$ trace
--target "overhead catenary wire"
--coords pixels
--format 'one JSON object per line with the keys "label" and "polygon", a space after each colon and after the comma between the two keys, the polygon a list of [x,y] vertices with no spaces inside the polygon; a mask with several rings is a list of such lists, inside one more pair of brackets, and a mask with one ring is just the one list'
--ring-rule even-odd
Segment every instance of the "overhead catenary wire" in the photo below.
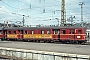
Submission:
{"label": "overhead catenary wire", "polygon": [[[12,8],[19,9],[8,4],[1,0],[2,2]],[[21,3],[27,4],[27,3],[17,0],[15,0]],[[33,5],[32,6],[30,2],[29,6],[30,4],[30,10],[31,8]],[[44,4],[44,7],[53,7],[51,6],[45,6]],[[40,7],[34,7],[37,8],[42,8]],[[60,5],[55,5],[58,6]],[[55,6],[54,4],[53,6]],[[45,0],[44,1],[45,3]]]}
{"label": "overhead catenary wire", "polygon": [[[11,12],[3,11],[4,12],[16,15],[23,16],[24,15],[26,17],[30,17],[24,14],[23,15],[15,12]],[[17,9],[19,9],[8,4],[1,0],[3,3],[12,8]]]}
{"label": "overhead catenary wire", "polygon": [[[46,14],[48,14],[48,10],[51,9],[51,7],[60,7],[60,5],[59,4],[55,4],[54,5],[52,4],[52,5],[46,5],[46,3],[45,4],[45,7],[44,4],[43,5],[44,7],[36,6],[32,4],[32,2],[28,3],[22,1],[20,0],[15,0],[19,2],[19,6],[20,4],[25,4],[28,5],[28,8],[25,9],[25,8],[22,9],[20,7],[14,7],[14,6],[10,5],[3,0],[2,0],[4,2],[4,4],[6,4],[7,6],[11,7],[11,8],[16,9],[18,10],[19,13],[21,10],[26,11],[27,9],[29,10],[27,11],[27,15],[26,15],[28,17],[27,15],[33,13],[30,10],[37,10],[37,9],[40,9],[46,12]],[[78,15],[81,15],[78,13],[77,12],[81,12],[79,11],[80,10],[79,6],[78,7],[72,7],[79,3],[77,1],[71,0],[69,2],[71,2],[71,3],[68,3],[66,2],[68,7],[71,4],[71,6],[72,8],[70,8],[67,11],[69,10],[69,12],[67,12],[67,15],[69,15],[70,16],[70,14],[69,13],[71,13],[76,15],[78,14]],[[90,13],[88,11],[89,11],[89,6],[86,6],[87,3],[90,2],[90,1],[85,1],[85,5],[84,8],[87,8],[84,10],[84,14],[86,16],[87,15],[89,16]],[[41,19],[43,19],[42,17],[46,17],[44,15],[41,17],[41,16],[39,16],[40,14],[43,14],[43,13],[41,13],[42,11],[37,11],[38,13],[36,13],[38,16],[35,16],[35,17],[31,17],[29,16],[31,19],[35,19],[35,20],[38,19],[38,17],[40,17]],[[7,13],[15,14],[15,15],[23,16],[23,15],[16,12],[7,12]],[[44,0],[38,0],[40,4],[44,3]],[[52,14],[51,14],[51,16],[48,17],[52,17]],[[56,0],[60,2],[59,0]],[[76,4],[73,4],[73,3],[76,3]],[[49,12],[49,13],[52,13],[52,12]],[[44,9],[44,7],[46,8]],[[55,14],[57,14],[56,12]],[[75,13],[77,13],[77,14],[75,14]],[[55,17],[54,15],[53,17]],[[47,8],[49,8],[47,9]],[[72,10],[70,11],[70,10]],[[76,10],[78,10],[76,11]],[[74,13],[74,12],[76,12]],[[32,0],[31,0],[32,1]],[[30,9],[30,10],[29,9]],[[52,10],[51,10],[52,11]],[[30,12],[30,13],[29,13]],[[59,13],[60,13],[60,12]],[[24,14],[25,15],[25,14]],[[38,14],[39,14],[39,15]],[[78,19],[78,18],[77,19]]]}
{"label": "overhead catenary wire", "polygon": [[6,3],[2,0],[1,1],[1,2],[12,8],[17,9],[19,8],[17,8],[12,6]]}
{"label": "overhead catenary wire", "polygon": [[[3,1],[2,0],[3,3],[10,7],[18,10],[22,10],[22,9],[14,7],[8,4]],[[45,7],[53,7],[51,6],[45,6],[45,4],[44,2],[44,7],[43,12],[45,12]],[[30,3],[30,9],[32,9],[33,4],[32,6]],[[18,2],[19,4],[19,2],[23,3],[25,2],[22,2],[18,0],[17,0]],[[38,8],[42,8],[40,7],[34,7],[35,9]],[[60,5],[55,5],[58,6]],[[43,1],[45,2],[45,0]],[[53,6],[55,6],[54,4]],[[28,7],[28,9],[29,9],[29,8]]]}

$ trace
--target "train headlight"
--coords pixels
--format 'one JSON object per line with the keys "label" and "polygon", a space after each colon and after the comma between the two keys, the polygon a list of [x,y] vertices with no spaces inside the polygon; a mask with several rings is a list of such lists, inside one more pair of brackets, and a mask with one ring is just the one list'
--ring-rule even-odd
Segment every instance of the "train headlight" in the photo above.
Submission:
{"label": "train headlight", "polygon": [[77,36],[77,38],[81,38],[81,36]]}

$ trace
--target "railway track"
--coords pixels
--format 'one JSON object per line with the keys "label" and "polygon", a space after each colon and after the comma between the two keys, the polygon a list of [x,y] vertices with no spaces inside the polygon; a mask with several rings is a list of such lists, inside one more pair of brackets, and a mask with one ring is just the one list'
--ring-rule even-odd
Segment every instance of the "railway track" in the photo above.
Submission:
{"label": "railway track", "polygon": [[58,42],[46,42],[40,41],[42,42],[35,42],[38,43],[46,43],[57,44],[68,44],[79,45],[90,45],[90,41],[89,41],[85,43],[79,44],[81,43],[72,43],[66,42],[68,43]]}
{"label": "railway track", "polygon": [[[72,43],[68,43],[56,42],[50,42],[38,41],[18,41],[19,42],[27,42],[38,43],[43,43],[54,44],[64,44],[75,45],[90,45],[90,42],[80,44],[74,43],[76,44]],[[17,42],[17,41],[13,41],[13,42]]]}
{"label": "railway track", "polygon": [[57,42],[53,44],[64,44],[75,45],[90,45],[90,42],[79,44],[67,43],[63,43]]}

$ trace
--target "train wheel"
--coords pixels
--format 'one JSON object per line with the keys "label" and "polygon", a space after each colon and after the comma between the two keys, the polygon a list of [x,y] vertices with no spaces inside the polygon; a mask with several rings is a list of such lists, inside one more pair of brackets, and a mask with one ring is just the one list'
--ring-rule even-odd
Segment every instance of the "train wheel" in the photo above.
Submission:
{"label": "train wheel", "polygon": [[40,43],[40,40],[37,40],[38,43]]}
{"label": "train wheel", "polygon": [[45,43],[46,43],[45,39],[44,42]]}

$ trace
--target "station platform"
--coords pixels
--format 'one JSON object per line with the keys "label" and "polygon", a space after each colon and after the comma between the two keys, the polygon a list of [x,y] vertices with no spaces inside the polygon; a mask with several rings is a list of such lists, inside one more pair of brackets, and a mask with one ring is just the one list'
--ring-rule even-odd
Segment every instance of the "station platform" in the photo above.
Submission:
{"label": "station platform", "polygon": [[26,42],[22,42],[8,41],[1,41],[0,43],[0,47],[4,47],[8,48],[6,47],[11,48],[24,49],[32,50],[45,51],[56,52],[60,53],[64,53],[77,54],[90,55],[90,45],[82,45],[68,44],[62,44],[48,43],[38,43]]}
{"label": "station platform", "polygon": [[65,44],[59,44],[45,43],[39,43],[25,42],[17,42],[7,41],[4,41],[0,42],[0,57],[7,58],[7,59],[20,60],[90,60],[90,52],[89,49],[90,51],[90,46],[88,45],[79,45]]}

